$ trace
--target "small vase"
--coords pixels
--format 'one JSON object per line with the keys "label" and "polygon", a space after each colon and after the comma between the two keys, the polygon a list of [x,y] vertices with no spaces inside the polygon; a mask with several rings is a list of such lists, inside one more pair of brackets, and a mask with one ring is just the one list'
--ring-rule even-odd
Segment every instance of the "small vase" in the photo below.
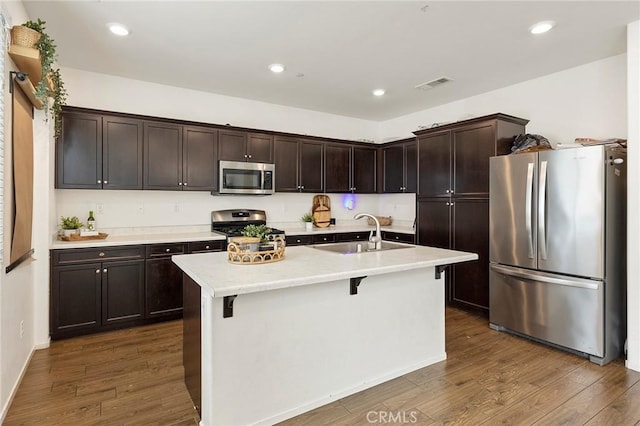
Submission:
{"label": "small vase", "polygon": [[306,231],[312,231],[313,229],[313,223],[311,222],[305,222],[305,227]]}

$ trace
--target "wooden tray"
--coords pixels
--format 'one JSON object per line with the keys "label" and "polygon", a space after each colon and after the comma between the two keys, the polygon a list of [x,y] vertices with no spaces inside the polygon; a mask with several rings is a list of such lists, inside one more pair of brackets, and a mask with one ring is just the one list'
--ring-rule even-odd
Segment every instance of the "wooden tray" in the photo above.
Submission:
{"label": "wooden tray", "polygon": [[78,234],[76,234],[68,236],[62,235],[58,235],[58,240],[67,241],[74,241],[95,240],[106,239],[108,235],[107,233],[99,233],[98,235],[94,236],[82,236]]}
{"label": "wooden tray", "polygon": [[315,225],[321,228],[328,227],[330,223],[331,214],[330,203],[331,202],[329,196],[323,195],[315,195],[313,198],[312,214],[314,218]]}

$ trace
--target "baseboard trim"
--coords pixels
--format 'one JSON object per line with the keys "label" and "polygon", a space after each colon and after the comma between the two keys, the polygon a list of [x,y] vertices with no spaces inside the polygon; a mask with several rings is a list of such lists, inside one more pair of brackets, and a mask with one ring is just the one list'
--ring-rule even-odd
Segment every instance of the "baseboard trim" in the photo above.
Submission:
{"label": "baseboard trim", "polygon": [[[51,339],[50,337],[47,337],[47,340],[44,342],[35,344],[34,349],[35,350],[37,350],[46,349],[50,347]],[[32,350],[32,354],[33,356],[33,352]]]}
{"label": "baseboard trim", "polygon": [[15,396],[25,374],[36,349],[35,346],[32,349],[23,366],[20,374],[10,393],[9,397],[2,409],[0,413],[0,424],[4,423],[6,416]]}

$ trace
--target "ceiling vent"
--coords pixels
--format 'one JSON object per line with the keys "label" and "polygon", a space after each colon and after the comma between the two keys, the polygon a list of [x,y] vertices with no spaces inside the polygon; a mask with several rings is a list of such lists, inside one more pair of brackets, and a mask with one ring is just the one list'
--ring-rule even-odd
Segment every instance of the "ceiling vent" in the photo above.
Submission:
{"label": "ceiling vent", "polygon": [[424,90],[428,90],[437,86],[453,81],[452,79],[444,76],[424,83],[419,84],[414,87],[417,89]]}

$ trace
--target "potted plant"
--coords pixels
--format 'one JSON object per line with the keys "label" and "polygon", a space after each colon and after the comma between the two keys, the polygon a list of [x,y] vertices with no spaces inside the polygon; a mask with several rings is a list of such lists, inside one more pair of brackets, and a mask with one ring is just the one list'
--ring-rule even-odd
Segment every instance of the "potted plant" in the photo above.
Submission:
{"label": "potted plant", "polygon": [[68,236],[79,233],[80,228],[84,226],[77,216],[70,217],[66,217],[62,216],[60,225],[63,235]]}
{"label": "potted plant", "polygon": [[[269,242],[268,235],[271,231],[271,229],[265,225],[248,225],[243,229],[242,234],[245,238],[243,242],[249,244],[249,250],[253,252],[259,251],[262,244],[266,244]],[[267,250],[271,248],[270,246],[265,246]]]}
{"label": "potted plant", "polygon": [[[59,69],[53,69],[52,67],[57,58],[56,46],[53,39],[44,31],[46,22],[39,19],[36,21],[27,21],[22,26],[38,32],[41,36],[35,44],[35,48],[39,50],[42,70],[42,77],[35,87],[35,98],[43,102],[43,108],[47,117],[51,117],[54,121],[54,136],[56,137],[60,134],[61,128],[61,112],[62,106],[66,104],[67,93],[62,80]],[[53,98],[53,102],[50,108],[48,98]],[[50,80],[52,88],[49,87],[49,80]]]}
{"label": "potted plant", "polygon": [[305,224],[306,231],[312,231],[313,226],[315,221],[313,216],[311,213],[307,212],[301,218],[301,219]]}

